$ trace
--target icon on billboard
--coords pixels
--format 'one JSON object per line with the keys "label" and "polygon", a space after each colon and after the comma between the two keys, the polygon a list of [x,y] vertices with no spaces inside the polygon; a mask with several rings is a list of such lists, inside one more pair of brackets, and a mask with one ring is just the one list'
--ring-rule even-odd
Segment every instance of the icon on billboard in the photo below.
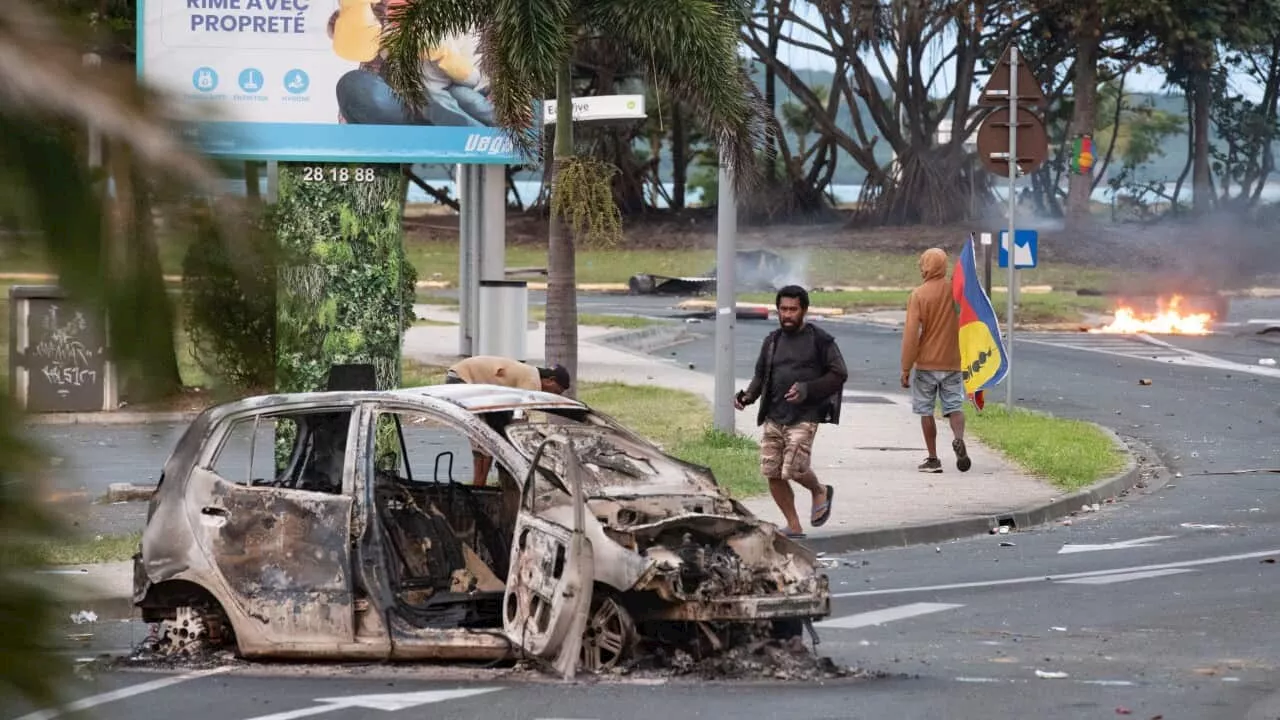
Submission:
{"label": "icon on billboard", "polygon": [[309,86],[309,78],[306,72],[299,69],[294,69],[285,74],[285,87],[287,91],[293,94],[300,94],[306,92]]}
{"label": "icon on billboard", "polygon": [[200,67],[193,73],[193,84],[196,89],[202,92],[211,92],[217,87],[218,81],[217,73],[212,68],[206,67]]}
{"label": "icon on billboard", "polygon": [[240,73],[238,80],[239,86],[244,93],[257,93],[262,89],[263,77],[262,72],[255,68],[247,68]]}

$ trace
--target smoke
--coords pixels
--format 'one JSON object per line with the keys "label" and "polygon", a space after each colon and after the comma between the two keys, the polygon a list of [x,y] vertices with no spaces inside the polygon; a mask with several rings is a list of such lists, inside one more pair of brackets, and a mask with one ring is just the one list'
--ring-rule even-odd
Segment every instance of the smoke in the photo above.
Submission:
{"label": "smoke", "polygon": [[788,285],[797,285],[808,288],[810,280],[810,253],[807,249],[790,252],[786,259],[786,264],[780,271],[776,273],[772,281],[775,286],[779,288]]}

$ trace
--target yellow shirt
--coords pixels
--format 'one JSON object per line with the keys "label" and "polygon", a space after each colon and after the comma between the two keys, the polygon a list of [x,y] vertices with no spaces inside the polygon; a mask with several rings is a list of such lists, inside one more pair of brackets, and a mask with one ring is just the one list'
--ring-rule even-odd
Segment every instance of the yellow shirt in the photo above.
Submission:
{"label": "yellow shirt", "polygon": [[335,53],[345,60],[356,62],[371,62],[377,55],[380,48],[381,25],[373,11],[373,0],[341,0],[332,40]]}
{"label": "yellow shirt", "polygon": [[474,356],[458,362],[449,369],[464,381],[473,384],[489,384],[538,391],[542,390],[541,377],[536,367],[508,358],[493,356]]}

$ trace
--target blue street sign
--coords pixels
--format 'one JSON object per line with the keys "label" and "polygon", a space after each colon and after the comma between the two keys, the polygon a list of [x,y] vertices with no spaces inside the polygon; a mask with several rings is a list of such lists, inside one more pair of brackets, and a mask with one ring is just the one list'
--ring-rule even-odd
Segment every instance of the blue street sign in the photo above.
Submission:
{"label": "blue street sign", "polygon": [[[1014,255],[1016,268],[1036,268],[1038,263],[1038,233],[1034,230],[1015,229],[1014,240],[1015,244]],[[1007,231],[1000,231],[999,261],[1000,268],[1007,268],[1009,264]]]}

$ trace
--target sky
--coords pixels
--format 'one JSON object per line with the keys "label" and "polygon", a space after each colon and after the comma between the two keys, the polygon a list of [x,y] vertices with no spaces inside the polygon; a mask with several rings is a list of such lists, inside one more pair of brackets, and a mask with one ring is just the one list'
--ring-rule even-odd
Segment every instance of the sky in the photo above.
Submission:
{"label": "sky", "polygon": [[[822,54],[787,42],[785,36],[779,52],[782,60],[795,69],[835,70],[833,61]],[[1158,70],[1143,68],[1140,72],[1130,73],[1125,82],[1126,92],[1165,94],[1170,91],[1165,86],[1165,75]],[[953,39],[941,36],[926,55],[923,64],[926,73],[931,72],[943,59],[953,46]],[[801,43],[826,46],[826,41],[802,26],[790,22],[784,29],[783,34]],[[1262,87],[1240,72],[1232,75],[1232,81],[1236,88],[1252,99],[1257,100],[1262,96]],[[934,95],[947,95],[954,87],[954,79],[949,66],[938,74],[933,91]],[[813,25],[821,26],[820,18],[810,3],[800,3],[797,7],[802,17]],[[872,74],[881,79],[885,79],[873,59],[869,64]],[[977,84],[978,90],[986,81],[986,77],[981,77]],[[750,55],[749,51],[744,49],[744,54]]]}

